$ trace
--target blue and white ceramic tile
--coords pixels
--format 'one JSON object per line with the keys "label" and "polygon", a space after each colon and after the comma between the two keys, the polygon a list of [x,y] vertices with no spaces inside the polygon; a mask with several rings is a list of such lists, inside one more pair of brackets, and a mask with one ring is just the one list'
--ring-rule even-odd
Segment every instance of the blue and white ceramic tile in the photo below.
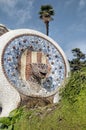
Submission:
{"label": "blue and white ceramic tile", "polygon": [[46,90],[50,92],[56,89],[60,86],[63,81],[65,77],[65,66],[63,57],[61,55],[57,49],[53,44],[46,40],[42,38],[37,36],[25,35],[24,36],[20,36],[16,38],[8,44],[9,45],[5,48],[3,60],[4,68],[4,70],[9,80],[14,86],[18,88],[21,87],[19,88],[27,87],[27,84],[20,79],[18,69],[18,65],[19,59],[21,55],[27,48],[33,51],[40,51],[40,50],[46,55],[51,66],[51,72],[47,79],[42,83],[42,87],[46,89]]}

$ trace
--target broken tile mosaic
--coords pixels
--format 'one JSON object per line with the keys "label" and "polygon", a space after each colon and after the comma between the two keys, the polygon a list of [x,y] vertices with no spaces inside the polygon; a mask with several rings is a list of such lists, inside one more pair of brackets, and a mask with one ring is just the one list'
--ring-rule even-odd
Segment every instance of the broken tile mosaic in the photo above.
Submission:
{"label": "broken tile mosaic", "polygon": [[[28,88],[28,87],[27,83],[22,80],[19,74],[18,67],[19,60],[23,52],[27,49],[31,50],[32,51],[41,51],[47,56],[49,64],[51,65],[51,73],[49,75],[42,84],[41,87],[47,89],[45,90],[49,92],[53,91],[59,87],[63,81],[65,77],[65,65],[64,60],[61,54],[55,46],[51,43],[45,39],[42,38],[34,35],[35,36],[27,35],[22,35],[18,37],[17,37],[9,43],[6,47],[4,51],[3,60],[4,71],[6,74],[6,76],[11,83],[17,88],[20,89],[22,88],[22,92],[24,87]],[[29,89],[25,89],[24,91],[30,91]]]}

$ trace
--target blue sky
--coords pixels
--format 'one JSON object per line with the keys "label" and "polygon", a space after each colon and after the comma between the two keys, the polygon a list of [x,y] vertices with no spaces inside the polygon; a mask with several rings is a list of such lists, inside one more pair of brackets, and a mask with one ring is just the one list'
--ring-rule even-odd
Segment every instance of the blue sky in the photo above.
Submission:
{"label": "blue sky", "polygon": [[49,36],[53,39],[59,44],[66,54],[68,58],[71,58],[71,51],[72,49],[77,47],[80,48],[86,55],[86,0],[0,0],[0,23],[4,24],[5,25],[9,28],[12,29],[27,28],[32,29],[45,33],[45,26],[43,22],[39,18],[38,11],[39,13],[40,7],[41,5],[45,5],[48,4],[52,5],[55,11],[55,13],[54,20],[50,22],[49,31],[50,29]]}

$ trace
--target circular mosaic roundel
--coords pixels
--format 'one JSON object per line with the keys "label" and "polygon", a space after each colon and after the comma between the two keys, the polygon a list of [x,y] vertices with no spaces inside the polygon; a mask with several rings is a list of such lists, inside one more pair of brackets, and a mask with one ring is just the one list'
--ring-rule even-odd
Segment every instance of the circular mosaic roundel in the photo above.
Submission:
{"label": "circular mosaic roundel", "polygon": [[12,33],[12,36],[5,46],[3,53],[2,59],[3,69],[6,77],[11,85],[18,89],[22,94],[33,96],[31,95],[38,96],[43,96],[45,97],[54,94],[57,90],[62,84],[68,74],[67,66],[68,66],[66,59],[63,52],[59,46],[51,39],[43,34],[40,33],[35,31],[27,30],[20,30],[22,31],[15,30],[16,33]]}

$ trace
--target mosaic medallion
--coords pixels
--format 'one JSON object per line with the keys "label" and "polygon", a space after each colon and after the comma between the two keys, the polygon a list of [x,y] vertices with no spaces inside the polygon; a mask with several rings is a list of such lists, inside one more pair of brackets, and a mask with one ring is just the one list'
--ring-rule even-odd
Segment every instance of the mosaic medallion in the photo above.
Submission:
{"label": "mosaic medallion", "polygon": [[20,92],[26,95],[30,95],[41,96],[41,95],[45,97],[56,91],[62,84],[66,77],[67,73],[67,69],[65,59],[63,55],[56,45],[55,45],[48,39],[39,35],[31,34],[27,33],[29,34],[21,34],[17,35],[11,39],[9,41],[6,45],[3,52],[2,62],[3,66],[3,70],[7,78],[11,85],[18,89]]}

